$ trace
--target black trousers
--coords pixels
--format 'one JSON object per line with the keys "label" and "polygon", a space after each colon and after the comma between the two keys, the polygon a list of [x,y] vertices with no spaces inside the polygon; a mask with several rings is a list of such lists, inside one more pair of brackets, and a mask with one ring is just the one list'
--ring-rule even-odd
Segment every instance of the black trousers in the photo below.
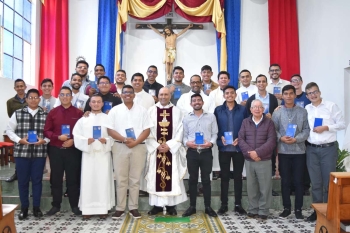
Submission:
{"label": "black trousers", "polygon": [[203,194],[205,207],[210,207],[211,203],[211,185],[210,176],[212,169],[213,158],[211,149],[207,149],[201,152],[200,154],[195,150],[189,148],[187,151],[187,164],[189,175],[189,184],[190,202],[190,206],[196,207],[197,189],[198,180],[199,172],[199,168],[201,172],[201,180],[203,187]]}
{"label": "black trousers", "polygon": [[71,208],[78,207],[78,203],[80,194],[80,187],[81,165],[82,152],[75,148],[65,149],[57,148],[59,147],[50,146],[50,151],[49,155],[51,171],[51,186],[53,199],[52,206],[60,208],[62,200],[62,188],[64,171],[66,174],[66,182],[68,191],[68,195]]}
{"label": "black trousers", "polygon": [[242,193],[242,173],[244,165],[244,157],[242,153],[243,152],[225,152],[219,151],[219,161],[221,172],[221,204],[227,207],[228,203],[228,195],[230,176],[230,168],[231,160],[232,160],[234,172],[234,189],[235,201],[235,205],[241,205]]}

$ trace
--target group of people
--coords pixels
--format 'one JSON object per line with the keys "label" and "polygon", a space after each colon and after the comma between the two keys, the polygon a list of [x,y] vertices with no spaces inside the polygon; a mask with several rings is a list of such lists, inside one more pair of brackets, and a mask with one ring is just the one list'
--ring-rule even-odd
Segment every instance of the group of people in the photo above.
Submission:
{"label": "group of people", "polygon": [[[225,71],[218,72],[217,83],[211,79],[213,72],[209,65],[202,66],[200,75],[192,75],[189,86],[183,83],[184,69],[179,66],[174,67],[172,74],[173,82],[165,87],[156,81],[158,73],[157,67],[152,65],[147,70],[147,81],[141,73],[132,74],[131,85],[126,85],[126,71],[117,70],[114,85],[105,74],[103,64],[95,65],[96,82],[88,78],[89,64],[85,61],[77,61],[76,72],[62,86],[57,99],[52,96],[53,81],[45,78],[41,83],[42,97],[37,89],[30,89],[25,93],[26,86],[23,80],[15,80],[16,96],[7,101],[9,120],[6,133],[15,144],[16,177],[11,177],[9,181],[17,179],[21,203],[20,219],[27,219],[29,203],[28,182],[32,181],[34,216],[41,217],[40,202],[44,166],[48,154],[51,170],[50,178],[53,201],[47,215],[53,215],[59,212],[61,207],[63,178],[65,173],[68,197],[72,212],[87,219],[94,215],[106,219],[108,211],[115,206],[115,211],[111,218],[119,218],[124,215],[127,205],[131,217],[140,218],[138,203],[140,190],[149,193],[149,204],[153,207],[147,214],[154,215],[164,211],[170,215],[177,215],[176,205],[187,200],[183,179],[189,178],[190,207],[181,216],[189,216],[195,213],[199,180],[204,199],[205,213],[212,217],[228,212],[228,193],[232,160],[233,169],[235,204],[234,211],[252,218],[267,219],[272,202],[272,187],[271,172],[279,171],[281,176],[282,196],[284,209],[279,217],[288,217],[291,213],[290,189],[295,190],[294,214],[297,219],[303,219],[302,211],[305,177],[310,176],[313,202],[327,202],[329,173],[335,171],[337,155],[336,132],[346,128],[342,113],[336,104],[322,99],[317,83],[311,82],[302,90],[302,77],[298,74],[291,77],[290,82],[281,79],[282,68],[276,63],[269,67],[270,80],[263,74],[257,76],[253,86],[250,70],[242,70],[239,75],[241,86],[238,90],[229,84],[231,75]],[[217,212],[211,208],[211,176],[213,171],[221,171],[221,206]],[[242,173],[245,169],[249,204],[246,212],[242,206]],[[314,212],[307,220],[315,221],[317,216]],[[35,131],[35,141],[31,134]]]}

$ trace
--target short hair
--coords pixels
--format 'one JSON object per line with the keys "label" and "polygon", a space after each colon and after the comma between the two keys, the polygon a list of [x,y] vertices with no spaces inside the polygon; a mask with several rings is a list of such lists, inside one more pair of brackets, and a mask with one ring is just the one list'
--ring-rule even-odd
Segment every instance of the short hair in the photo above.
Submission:
{"label": "short hair", "polygon": [[192,103],[192,99],[196,97],[200,97],[202,101],[203,101],[203,100],[202,96],[198,93],[196,93],[191,96],[191,101]]}
{"label": "short hair", "polygon": [[236,92],[236,88],[234,86],[230,85],[226,86],[223,90],[223,92],[224,94],[226,90],[229,89],[234,89],[235,93]]}
{"label": "short hair", "polygon": [[60,92],[63,90],[69,90],[72,95],[72,90],[68,87],[67,86],[63,86],[60,88]]}
{"label": "short hair", "polygon": [[184,74],[184,69],[180,66],[176,66],[173,68],[173,72],[174,74],[175,70],[181,70]]}
{"label": "short hair", "polygon": [[99,84],[101,79],[104,79],[108,80],[109,84],[110,82],[110,78],[106,76],[100,76],[97,81],[97,84]]}
{"label": "short hair", "polygon": [[42,80],[40,86],[41,86],[45,83],[50,82],[52,85],[53,87],[53,83],[52,79],[48,78],[46,78]]}
{"label": "short hair", "polygon": [[254,99],[251,103],[251,107],[249,108],[252,108],[254,103],[256,102],[260,102],[263,107],[265,108],[261,100],[259,99]]}
{"label": "short hair", "polygon": [[278,66],[279,68],[280,69],[281,69],[280,65],[276,63],[272,64],[271,64],[269,68],[269,70],[270,70],[272,66]]}
{"label": "short hair", "polygon": [[80,79],[84,78],[78,73],[73,73],[71,76],[71,81],[74,76],[78,76],[82,78]]}
{"label": "short hair", "polygon": [[76,67],[78,67],[79,64],[84,64],[88,67],[86,68],[89,68],[89,64],[84,60],[80,60],[76,63]]}
{"label": "short hair", "polygon": [[248,72],[251,77],[251,72],[249,70],[245,69],[244,69],[240,71],[239,76],[244,72]]}
{"label": "short hair", "polygon": [[126,71],[122,69],[118,69],[120,70],[117,70],[116,74],[119,72],[121,72],[125,74],[126,77]]}
{"label": "short hair", "polygon": [[212,69],[209,65],[205,65],[201,68],[201,72],[205,70],[209,70],[212,71]]}
{"label": "short hair", "polygon": [[267,79],[268,80],[266,76],[262,74],[260,74],[256,77],[255,81],[257,82],[257,79],[260,77],[265,77],[267,83]]}
{"label": "short hair", "polygon": [[95,93],[89,98],[92,99],[92,97],[100,97],[103,101],[102,95],[99,93]]}
{"label": "short hair", "polygon": [[133,78],[137,76],[139,77],[142,77],[143,83],[144,81],[144,76],[140,73],[136,73],[132,75],[131,82],[135,79]]}
{"label": "short hair", "polygon": [[199,75],[195,74],[191,76],[190,81],[191,82],[193,77],[199,77],[199,78],[201,82],[201,77]]}
{"label": "short hair", "polygon": [[293,77],[299,77],[301,82],[302,80],[303,82],[303,80],[300,74],[295,74],[293,75],[292,75],[290,80],[292,80]]}
{"label": "short hair", "polygon": [[103,68],[103,71],[105,71],[105,67],[101,64],[96,64],[94,68],[95,71],[96,67],[100,66],[101,67]]}
{"label": "short hair", "polygon": [[147,70],[149,70],[149,68],[155,68],[158,72],[158,68],[154,65],[150,65]]}
{"label": "short hair", "polygon": [[307,84],[305,88],[305,91],[312,88],[312,87],[316,87],[318,90],[319,91],[320,90],[318,85],[314,82],[311,82]]}
{"label": "short hair", "polygon": [[124,89],[132,89],[134,93],[134,88],[130,85],[124,85],[122,89],[122,94],[124,91]]}
{"label": "short hair", "polygon": [[29,90],[28,90],[26,94],[26,98],[30,97],[29,96],[29,94],[34,93],[36,93],[39,97],[40,95],[40,94],[38,90],[34,88]]}
{"label": "short hair", "polygon": [[26,85],[25,81],[22,79],[16,79],[14,83],[15,86],[16,84],[16,83],[21,82],[25,83],[23,84]]}
{"label": "short hair", "polygon": [[217,76],[218,80],[219,80],[220,75],[224,74],[227,75],[228,79],[230,79],[230,74],[226,71],[220,71]]}
{"label": "short hair", "polygon": [[289,84],[285,86],[282,88],[282,95],[285,91],[292,90],[293,90],[294,94],[296,94],[296,90],[294,86]]}

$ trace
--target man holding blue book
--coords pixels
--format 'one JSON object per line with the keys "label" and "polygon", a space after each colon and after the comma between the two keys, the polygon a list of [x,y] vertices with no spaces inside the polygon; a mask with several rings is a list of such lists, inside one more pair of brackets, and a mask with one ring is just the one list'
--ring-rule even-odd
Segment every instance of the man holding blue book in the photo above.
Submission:
{"label": "man holding blue book", "polygon": [[286,85],[290,84],[288,81],[281,79],[280,74],[281,76],[282,70],[279,64],[271,64],[269,68],[270,80],[270,81],[266,89],[269,93],[274,94],[277,99],[278,99],[278,103],[281,104],[282,98],[282,88]]}
{"label": "man holding blue book", "polygon": [[33,215],[36,217],[42,217],[43,215],[40,209],[40,204],[42,189],[42,177],[46,159],[48,138],[44,138],[43,130],[47,114],[39,105],[40,99],[39,91],[36,89],[30,89],[26,94],[26,102],[29,105],[15,111],[12,115],[7,126],[6,132],[10,139],[15,143],[14,154],[17,170],[19,194],[21,203],[21,211],[18,217],[21,221],[28,217],[29,199],[29,182],[32,181],[33,205]]}
{"label": "man holding blue book", "polygon": [[[311,129],[310,134],[307,140],[307,164],[312,186],[312,195],[313,203],[326,203],[328,200],[328,192],[329,176],[330,172],[336,171],[336,163],[338,156],[336,140],[337,140],[337,131],[343,130],[346,127],[343,114],[339,108],[335,103],[321,99],[321,93],[317,84],[313,82],[306,85],[305,90],[307,97],[312,103],[305,107],[308,113],[308,122]],[[313,212],[307,219],[307,221],[316,221],[316,212]]]}
{"label": "man holding blue book", "polygon": [[306,149],[305,142],[309,135],[310,130],[307,120],[307,113],[305,109],[295,104],[294,101],[296,94],[295,87],[291,85],[287,85],[282,88],[282,97],[285,103],[284,107],[273,113],[272,118],[274,122],[277,135],[279,164],[281,179],[282,193],[282,197],[284,209],[282,213],[278,216],[285,218],[291,214],[291,203],[290,196],[291,178],[294,178],[295,190],[295,217],[298,219],[303,219],[302,211],[303,201],[303,177],[304,173],[305,153]]}

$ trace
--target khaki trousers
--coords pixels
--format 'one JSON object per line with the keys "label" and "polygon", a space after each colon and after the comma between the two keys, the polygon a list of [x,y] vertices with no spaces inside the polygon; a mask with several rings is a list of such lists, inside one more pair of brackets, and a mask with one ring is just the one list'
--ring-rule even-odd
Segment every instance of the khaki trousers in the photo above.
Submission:
{"label": "khaki trousers", "polygon": [[128,209],[131,210],[138,209],[138,204],[140,181],[141,175],[145,166],[146,156],[147,150],[145,144],[140,144],[130,149],[124,144],[117,142],[115,142],[112,149],[113,157],[114,176],[116,180],[117,203],[116,208],[117,211],[124,211],[126,207],[127,191],[129,188],[129,192]]}

